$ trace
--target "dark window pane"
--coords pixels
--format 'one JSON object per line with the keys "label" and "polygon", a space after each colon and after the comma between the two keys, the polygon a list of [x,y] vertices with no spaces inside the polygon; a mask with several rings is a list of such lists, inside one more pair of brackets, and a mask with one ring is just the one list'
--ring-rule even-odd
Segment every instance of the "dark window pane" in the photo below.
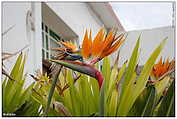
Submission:
{"label": "dark window pane", "polygon": [[55,32],[50,29],[49,32],[50,36],[57,41],[60,41],[61,37],[60,39],[60,35],[59,37]]}
{"label": "dark window pane", "polygon": [[42,31],[42,44],[43,48],[45,48],[44,43],[44,33]]}
{"label": "dark window pane", "polygon": [[42,21],[42,30],[44,30],[44,25]]}
{"label": "dark window pane", "polygon": [[42,50],[42,56],[43,60],[45,57],[45,53],[43,49]]}
{"label": "dark window pane", "polygon": [[49,58],[49,54],[50,53],[46,52],[46,58]]}
{"label": "dark window pane", "polygon": [[45,24],[45,30],[48,34],[48,28]]}
{"label": "dark window pane", "polygon": [[48,36],[46,34],[46,48],[48,51]]}

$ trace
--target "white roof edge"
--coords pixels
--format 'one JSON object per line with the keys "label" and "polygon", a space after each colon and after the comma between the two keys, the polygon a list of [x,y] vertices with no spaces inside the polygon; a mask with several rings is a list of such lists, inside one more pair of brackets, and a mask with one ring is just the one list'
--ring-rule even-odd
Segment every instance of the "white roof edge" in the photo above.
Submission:
{"label": "white roof edge", "polygon": [[107,29],[118,27],[117,28],[121,31],[125,31],[125,30],[120,21],[113,10],[111,5],[107,2],[103,2],[97,3],[99,2],[95,3],[97,2],[93,3],[95,2],[92,2],[88,3],[88,4],[93,11],[94,13],[95,11],[95,15],[98,16],[99,20],[100,18],[100,22],[101,20]]}
{"label": "white roof edge", "polygon": [[113,10],[111,5],[108,3],[106,3],[106,5],[107,9],[108,9],[115,20],[117,24],[121,29],[122,31],[126,31],[125,30],[119,19]]}
{"label": "white roof edge", "polygon": [[169,25],[170,26],[163,26],[150,28],[137,29],[128,31],[126,32],[130,32],[143,31],[150,31],[156,29],[176,29],[174,27]]}

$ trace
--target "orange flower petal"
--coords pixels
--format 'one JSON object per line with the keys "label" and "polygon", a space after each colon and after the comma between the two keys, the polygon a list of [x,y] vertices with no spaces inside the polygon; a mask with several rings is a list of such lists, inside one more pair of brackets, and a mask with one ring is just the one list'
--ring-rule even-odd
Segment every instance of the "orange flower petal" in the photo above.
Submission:
{"label": "orange flower petal", "polygon": [[162,65],[162,57],[161,57],[158,63],[154,65],[154,66],[155,71],[157,68],[162,67],[163,63]]}
{"label": "orange flower petal", "polygon": [[164,66],[168,71],[169,65],[169,57],[168,57],[164,65]]}
{"label": "orange flower petal", "polygon": [[110,31],[103,43],[102,49],[105,50],[109,49],[111,45],[113,40],[114,40],[113,37],[113,33],[114,32]]}
{"label": "orange flower petal", "polygon": [[[111,49],[111,45],[116,43],[115,42],[118,44],[118,42],[122,41],[120,39],[122,39],[124,37],[124,34],[119,35],[118,37],[115,38],[115,35],[113,36],[113,40],[108,45],[107,47],[105,47],[105,49],[103,50],[103,53],[106,52]],[[117,42],[117,41],[119,41]]]}
{"label": "orange flower petal", "polygon": [[66,48],[62,48],[58,47],[60,48],[56,47],[58,48],[53,47],[49,48],[52,50],[61,51],[65,51]]}
{"label": "orange flower petal", "polygon": [[170,64],[169,62],[169,58],[168,57],[166,61],[163,62],[165,63],[162,63],[162,57],[161,57],[158,63],[154,65],[152,72],[153,75],[157,77],[155,78],[158,78],[163,75],[167,72],[171,70],[172,67],[171,66],[172,60]]}
{"label": "orange flower petal", "polygon": [[156,64],[161,65],[162,65],[162,55],[160,59],[160,61]]}
{"label": "orange flower petal", "polygon": [[125,40],[126,39],[122,39],[123,37],[115,43],[112,47],[102,53],[101,56],[102,58],[107,56],[116,51]]}
{"label": "orange flower petal", "polygon": [[[88,34],[86,29],[86,32],[84,37],[84,39],[82,44],[82,56],[85,58],[86,58],[86,59],[90,57],[91,54],[91,48],[92,48],[92,41],[91,41],[91,35],[90,35],[90,38],[88,38]],[[91,33],[90,34],[91,34]]]}
{"label": "orange flower petal", "polygon": [[101,45],[103,41],[104,35],[104,30],[105,29],[101,28],[100,31],[99,31],[94,39],[92,46],[92,55],[95,56],[99,56],[99,53],[100,55],[102,45]]}
{"label": "orange flower petal", "polygon": [[124,38],[124,34],[122,32],[120,35],[115,38],[114,36],[114,42],[117,41],[117,40],[122,38],[123,36]]}
{"label": "orange flower petal", "polygon": [[77,48],[74,44],[67,42],[59,42],[67,48],[70,49],[74,52]]}

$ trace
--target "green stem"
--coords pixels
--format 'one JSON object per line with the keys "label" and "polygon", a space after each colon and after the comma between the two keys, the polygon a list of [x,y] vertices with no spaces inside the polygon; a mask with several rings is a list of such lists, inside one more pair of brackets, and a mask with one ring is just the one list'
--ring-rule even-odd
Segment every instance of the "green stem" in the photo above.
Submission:
{"label": "green stem", "polygon": [[52,81],[52,85],[50,89],[49,96],[48,94],[48,99],[46,109],[44,115],[47,116],[49,109],[52,98],[55,88],[57,81],[59,75],[62,68],[62,67],[61,65],[58,71],[54,77]]}

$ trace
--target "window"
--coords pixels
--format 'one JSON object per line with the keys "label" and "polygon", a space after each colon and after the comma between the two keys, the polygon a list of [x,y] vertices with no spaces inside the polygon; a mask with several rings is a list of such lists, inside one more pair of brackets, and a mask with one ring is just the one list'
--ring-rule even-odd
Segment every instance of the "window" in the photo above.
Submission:
{"label": "window", "polygon": [[42,58],[44,59],[48,58],[52,58],[50,57],[56,52],[54,51],[53,51],[49,48],[56,47],[62,47],[58,44],[56,43],[60,41],[65,41],[57,34],[45,24],[43,22],[42,24]]}

